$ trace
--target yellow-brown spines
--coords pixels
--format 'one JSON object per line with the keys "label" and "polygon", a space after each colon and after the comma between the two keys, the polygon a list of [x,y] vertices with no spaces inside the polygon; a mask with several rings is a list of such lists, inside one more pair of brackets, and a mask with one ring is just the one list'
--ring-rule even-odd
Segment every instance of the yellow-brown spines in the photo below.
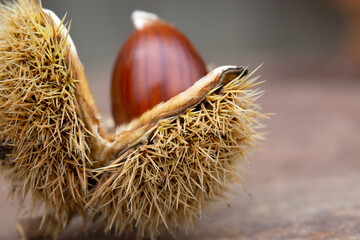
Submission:
{"label": "yellow-brown spines", "polygon": [[67,42],[67,36],[63,36],[63,26],[55,29],[54,24],[47,14],[33,1],[22,0],[1,8],[0,52],[0,143],[8,149],[3,167],[6,171],[6,177],[16,184],[16,191],[23,197],[30,192],[36,200],[41,200],[56,217],[65,222],[68,214],[72,211],[73,205],[80,203],[82,198],[87,192],[87,175],[86,171],[88,147],[86,141],[86,129],[79,116],[78,104],[74,92],[75,80],[68,55],[69,49]]}
{"label": "yellow-brown spines", "polygon": [[255,78],[231,75],[231,81],[221,82],[226,70],[234,71],[238,74],[245,69],[227,66],[210,73],[185,92],[174,97],[166,103],[157,106],[137,119],[121,128],[111,137],[101,134],[95,103],[88,88],[81,63],[71,50],[72,45],[62,24],[54,24],[53,19],[33,1],[21,0],[1,8],[0,29],[0,170],[15,187],[15,192],[22,197],[29,193],[37,206],[45,204],[47,214],[63,227],[73,215],[81,213],[95,220],[99,215],[101,221],[105,222],[107,230],[114,229],[119,233],[135,228],[139,235],[156,237],[164,229],[172,230],[183,222],[191,223],[197,215],[201,214],[208,203],[222,197],[230,182],[242,183],[238,173],[248,151],[252,149],[262,134],[256,131],[261,125],[258,120],[265,117],[254,102],[261,92],[253,89]]}
{"label": "yellow-brown spines", "polygon": [[265,116],[259,113],[259,107],[253,101],[262,93],[248,88],[255,85],[253,79],[243,78],[239,76],[220,89],[213,89],[199,105],[177,116],[161,120],[151,139],[147,144],[136,147],[126,152],[117,160],[105,167],[95,171],[104,176],[93,196],[93,204],[103,216],[108,216],[105,220],[108,230],[114,227],[119,234],[127,229],[137,228],[138,233],[141,237],[149,235],[155,237],[165,228],[171,230],[180,224],[192,222],[210,202],[223,196],[224,191],[229,184],[235,182],[241,183],[239,176],[239,163],[246,162],[245,155],[262,135],[254,131],[262,125],[257,121]]}

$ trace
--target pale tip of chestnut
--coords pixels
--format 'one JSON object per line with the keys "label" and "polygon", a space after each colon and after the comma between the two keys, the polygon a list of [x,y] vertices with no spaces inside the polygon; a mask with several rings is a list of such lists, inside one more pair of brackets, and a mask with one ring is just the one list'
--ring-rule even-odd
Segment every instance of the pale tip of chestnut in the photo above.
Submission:
{"label": "pale tip of chestnut", "polygon": [[160,19],[156,14],[144,11],[139,10],[135,10],[132,14],[131,17],[134,27],[139,30],[143,28],[148,24],[150,23],[159,21]]}

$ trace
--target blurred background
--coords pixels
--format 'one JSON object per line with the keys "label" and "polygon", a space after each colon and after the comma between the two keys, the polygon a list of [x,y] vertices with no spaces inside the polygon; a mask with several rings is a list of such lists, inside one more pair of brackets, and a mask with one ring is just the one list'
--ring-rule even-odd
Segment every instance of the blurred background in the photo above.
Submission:
{"label": "blurred background", "polygon": [[[44,0],[43,6],[54,11],[60,17],[67,13],[67,18],[72,20],[70,32],[85,68],[90,85],[101,111],[106,115],[110,115],[110,81],[114,62],[118,51],[133,30],[130,16],[133,10],[143,10],[153,12],[174,25],[190,39],[207,64],[217,66],[225,64],[249,66],[250,71],[263,64],[256,74],[266,81],[260,88],[266,90],[265,95],[258,100],[264,112],[275,113],[270,120],[265,121],[267,137],[262,143],[262,150],[250,157],[251,164],[244,169],[243,176],[248,195],[238,187],[231,189],[237,194],[229,194],[229,205],[221,202],[214,206],[205,218],[199,221],[199,234],[192,232],[187,236],[181,231],[177,234],[179,239],[360,239],[360,173],[360,0],[286,0],[168,1],[162,0],[148,1]],[[0,239],[16,239],[15,223],[17,207],[17,202],[5,202],[5,194],[0,199],[0,210],[3,220],[0,226]],[[99,233],[74,237],[75,229],[70,227],[59,239],[114,239]]]}
{"label": "blurred background", "polygon": [[[190,39],[201,55],[206,63],[216,66],[225,64],[249,66],[251,70],[263,63],[262,72],[266,73],[266,79],[284,77],[289,77],[285,74],[306,74],[313,77],[324,72],[342,74],[348,76],[353,74],[354,68],[352,56],[355,46],[350,46],[354,32],[359,32],[355,25],[357,19],[360,27],[360,13],[353,10],[359,5],[356,1],[316,0],[318,1],[302,0],[291,1],[281,0],[268,1],[264,0],[192,1],[167,1],[163,0],[147,1],[124,1],[110,0],[106,1],[88,0],[78,1],[62,0],[43,0],[43,6],[52,10],[60,17],[64,16],[67,11],[67,18],[72,20],[70,33],[74,41],[81,59],[84,65],[92,89],[102,89],[94,92],[95,98],[99,100],[100,109],[105,113],[110,113],[110,104],[109,89],[112,69],[117,53],[125,41],[134,30],[129,16],[135,9],[153,12],[174,25]],[[358,19],[352,16],[357,14]]]}

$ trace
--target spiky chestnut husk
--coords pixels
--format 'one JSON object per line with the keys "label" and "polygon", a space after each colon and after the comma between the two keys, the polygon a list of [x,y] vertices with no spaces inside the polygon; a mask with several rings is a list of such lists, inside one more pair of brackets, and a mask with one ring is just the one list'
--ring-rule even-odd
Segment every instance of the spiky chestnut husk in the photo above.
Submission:
{"label": "spiky chestnut husk", "polygon": [[72,68],[72,60],[69,56],[69,46],[67,38],[62,36],[66,31],[64,26],[55,27],[49,15],[40,8],[35,2],[25,1],[19,1],[1,6],[0,54],[0,141],[7,154],[1,159],[2,171],[14,186],[14,190],[23,198],[30,193],[34,202],[34,206],[45,204],[47,214],[54,215],[57,220],[65,225],[71,215],[84,207],[83,201],[88,192],[88,179],[90,171],[86,169],[93,164],[89,156],[88,131],[80,115],[78,100],[75,96],[75,88],[77,77]]}
{"label": "spiky chestnut husk", "polygon": [[262,126],[257,120],[265,116],[258,112],[259,108],[253,101],[262,93],[248,88],[258,84],[248,77],[241,79],[241,74],[224,85],[212,88],[199,103],[174,116],[160,120],[151,133],[146,143],[131,148],[105,167],[93,170],[102,176],[89,204],[96,207],[98,213],[103,216],[108,230],[115,226],[116,233],[121,233],[128,228],[136,227],[139,235],[155,237],[165,228],[171,229],[189,221],[194,224],[196,217],[202,214],[202,209],[206,208],[208,204],[219,197],[224,197],[223,193],[231,183],[242,183],[239,173],[241,163],[247,163],[245,156],[249,149],[253,149],[257,140],[262,136],[254,130]]}
{"label": "spiky chestnut husk", "polygon": [[118,128],[115,134],[106,134],[99,125],[100,116],[87,84],[85,74],[67,30],[52,12],[43,9],[34,1],[20,0],[1,7],[0,50],[0,170],[14,186],[14,193],[23,198],[28,194],[34,201],[34,206],[46,205],[44,215],[56,220],[59,228],[65,226],[72,216],[82,214],[89,219],[97,220],[106,224],[106,230],[115,229],[117,233],[136,228],[139,235],[156,237],[163,229],[172,230],[182,222],[193,222],[195,216],[201,213],[208,203],[222,196],[230,182],[242,182],[238,175],[238,168],[245,159],[245,155],[262,135],[255,130],[261,126],[258,120],[265,117],[254,102],[261,92],[250,88],[257,84],[249,77],[243,77],[245,69],[229,66],[216,69],[187,90],[164,103],[158,105],[133,121]]}

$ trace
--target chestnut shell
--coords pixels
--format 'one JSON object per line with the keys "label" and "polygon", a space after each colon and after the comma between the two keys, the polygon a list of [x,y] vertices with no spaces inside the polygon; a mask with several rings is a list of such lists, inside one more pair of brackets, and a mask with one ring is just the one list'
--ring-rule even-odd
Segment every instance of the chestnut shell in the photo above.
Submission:
{"label": "chestnut shell", "polygon": [[190,87],[199,79],[207,73],[205,65],[203,61],[195,49],[186,37],[180,32],[172,26],[160,20],[155,22],[149,23],[141,29],[136,30],[127,40],[121,49],[118,55],[113,72],[112,85],[112,110],[115,122],[118,125],[129,121],[139,116],[159,103],[167,100]]}

